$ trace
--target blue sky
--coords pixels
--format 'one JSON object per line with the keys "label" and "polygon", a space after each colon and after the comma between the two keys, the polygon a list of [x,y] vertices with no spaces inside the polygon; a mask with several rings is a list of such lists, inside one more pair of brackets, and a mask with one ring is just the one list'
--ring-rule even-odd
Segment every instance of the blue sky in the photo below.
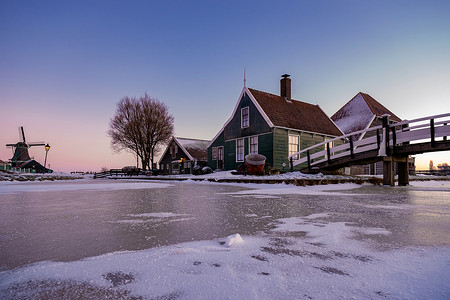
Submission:
{"label": "blue sky", "polygon": [[[127,153],[113,154],[106,132],[116,104],[121,97],[148,94],[166,103],[174,116],[176,136],[212,139],[232,112],[243,85],[243,70],[246,69],[248,87],[278,94],[280,74],[291,73],[293,98],[319,105],[330,116],[360,91],[368,93],[403,119],[411,119],[450,111],[450,1],[135,1],[22,1],[2,0],[0,4],[0,96],[2,116],[0,120],[0,142],[4,144],[17,141],[17,127],[23,125],[29,140],[49,142],[53,147],[48,157],[55,170],[97,170],[103,167],[113,168],[136,162],[133,156]],[[436,163],[450,160],[450,154],[446,152],[420,157],[427,164],[433,157]],[[12,151],[1,145],[0,159],[9,159]],[[40,161],[44,150],[31,148],[33,154]]]}

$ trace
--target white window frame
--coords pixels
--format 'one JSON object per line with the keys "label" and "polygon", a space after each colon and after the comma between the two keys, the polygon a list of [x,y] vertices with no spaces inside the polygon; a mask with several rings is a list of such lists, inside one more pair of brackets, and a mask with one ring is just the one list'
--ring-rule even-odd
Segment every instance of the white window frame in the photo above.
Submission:
{"label": "white window frame", "polygon": [[[249,127],[250,120],[249,115],[249,107],[245,107],[241,109],[241,128],[245,128]],[[244,117],[244,116],[246,116],[245,120]],[[245,112],[247,113],[244,113]]]}
{"label": "white window frame", "polygon": [[249,137],[249,153],[251,154],[253,153],[258,154],[259,149],[259,145],[258,136],[251,136],[253,137]]}
{"label": "white window frame", "polygon": [[[288,155],[290,156],[294,154],[295,153],[300,151],[300,136],[296,134],[289,134],[288,139]],[[299,155],[297,154],[297,155],[291,158],[294,160],[299,160]],[[293,143],[292,139],[290,138],[298,140],[297,141],[297,143]],[[296,149],[294,149],[294,148],[296,144]]]}
{"label": "white window frame", "polygon": [[[244,139],[243,138],[241,139],[237,139],[236,142],[236,162],[242,162],[244,161],[245,151],[244,143]],[[242,152],[240,151],[238,150],[242,150]]]}

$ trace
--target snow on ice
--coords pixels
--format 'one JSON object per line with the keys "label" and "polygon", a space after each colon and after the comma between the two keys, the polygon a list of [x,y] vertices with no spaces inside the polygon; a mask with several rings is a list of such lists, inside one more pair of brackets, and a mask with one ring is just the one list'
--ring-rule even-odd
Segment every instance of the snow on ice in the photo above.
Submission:
{"label": "snow on ice", "polygon": [[[356,298],[373,299],[383,298],[396,299],[447,299],[450,295],[450,261],[448,247],[436,247],[431,249],[415,248],[381,252],[374,250],[364,242],[351,239],[353,232],[360,230],[344,222],[327,222],[328,214],[317,214],[304,217],[276,220],[274,229],[266,235],[242,237],[238,234],[215,240],[191,242],[139,251],[117,252],[72,262],[43,262],[13,270],[0,272],[0,295],[6,300],[12,289],[20,290],[21,284],[41,283],[41,289],[32,289],[22,292],[28,297],[39,296],[44,282],[48,282],[46,295],[57,295],[62,285],[65,293],[70,295],[72,289],[79,289],[83,285],[88,285],[102,296],[113,289],[121,296],[169,299],[175,298],[188,299],[340,299]],[[362,229],[367,234],[387,234],[382,228]],[[303,239],[295,238],[295,233],[306,233]]]}
{"label": "snow on ice", "polygon": [[[45,261],[19,268],[0,272],[0,299],[30,298],[57,298],[63,295],[74,298],[79,297],[81,292],[93,298],[122,298],[141,297],[145,299],[346,299],[450,299],[450,246],[411,247],[382,251],[370,244],[370,239],[356,239],[355,235],[386,236],[392,233],[383,227],[361,228],[351,223],[332,221],[332,211],[300,217],[283,218],[275,220],[271,230],[252,236],[237,234],[217,239],[189,242],[137,251],[115,252],[71,262]],[[165,188],[170,184],[149,182],[109,182],[78,185],[66,183],[39,184],[27,183],[1,184],[0,194],[33,191],[67,191],[79,189],[111,190],[116,189]],[[273,197],[284,194],[328,195],[357,187],[353,184],[301,187],[282,184],[272,185],[244,184],[251,189],[230,193],[230,196],[250,196]],[[125,222],[139,222],[154,218],[176,220],[190,215],[167,212],[130,214]],[[416,186],[425,189],[437,183],[411,182]],[[384,205],[386,209],[404,209],[393,205]],[[367,209],[376,209],[383,205],[367,205]],[[257,214],[245,214],[249,218],[257,218]],[[450,185],[444,182],[444,189],[448,189]]]}

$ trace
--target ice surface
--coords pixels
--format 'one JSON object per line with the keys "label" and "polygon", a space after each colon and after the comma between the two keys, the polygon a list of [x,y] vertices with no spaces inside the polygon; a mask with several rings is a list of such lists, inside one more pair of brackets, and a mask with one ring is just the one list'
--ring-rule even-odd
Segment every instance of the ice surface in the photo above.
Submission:
{"label": "ice surface", "polygon": [[[277,220],[274,230],[267,235],[243,237],[244,243],[238,234],[223,239],[192,242],[140,251],[117,252],[73,262],[43,262],[13,270],[0,272],[0,296],[4,299],[14,298],[10,292],[22,286],[33,286],[33,282],[38,282],[24,294],[30,297],[38,295],[37,283],[41,283],[40,290],[45,288],[49,290],[46,295],[59,292],[58,288],[63,283],[65,295],[70,294],[71,290],[87,284],[101,295],[112,289],[118,293],[126,293],[136,297],[170,299],[174,298],[191,299],[347,299],[351,298],[364,299],[447,299],[450,295],[450,266],[449,247],[419,247],[381,252],[372,249],[364,242],[349,239],[355,228],[343,222],[328,222],[329,214],[318,214],[310,216]],[[288,237],[289,232],[305,232],[306,236],[302,239]],[[381,227],[375,231],[384,232]]]}
{"label": "ice surface", "polygon": [[[326,207],[325,211],[304,216],[271,219],[269,229],[252,236],[237,234],[209,240],[181,243],[138,251],[115,252],[71,262],[44,261],[28,266],[0,272],[0,299],[70,298],[80,291],[93,291],[96,298],[105,298],[112,293],[118,298],[142,297],[148,299],[347,299],[450,299],[450,246],[414,246],[380,251],[371,243],[375,237],[385,238],[394,235],[383,222],[362,226],[346,221],[334,211]],[[299,187],[281,184],[275,185],[244,184],[253,189],[231,193],[230,197],[260,195],[319,195],[310,199],[319,203],[328,202],[321,195],[341,194],[345,190],[361,186],[350,184],[304,187]],[[126,213],[124,222],[146,222],[150,220],[181,220],[190,215],[162,208],[160,212]],[[413,213],[417,203],[367,202],[361,201],[358,205],[366,210],[390,209],[393,217],[404,210],[412,210],[411,217],[421,221],[422,215]],[[3,187],[14,186],[7,192],[41,191],[32,184],[9,184],[0,184],[0,190],[3,194]],[[126,182],[123,187],[142,188],[167,187],[168,184],[141,182]],[[418,188],[424,190],[438,183],[423,182],[411,187],[401,187],[394,191],[414,191]],[[240,209],[239,213],[251,221],[267,217],[262,213],[254,214]],[[45,189],[66,190],[63,183],[40,184]],[[109,190],[121,182],[97,183],[100,190]],[[353,192],[349,201],[360,201],[359,195]],[[442,195],[446,195],[448,183],[444,184]],[[34,186],[30,191],[21,187]],[[155,238],[149,234],[148,239]]]}
{"label": "ice surface", "polygon": [[[249,195],[253,196],[256,198],[277,198],[273,196],[280,195],[296,194],[311,195],[330,195],[334,192],[339,192],[341,195],[345,190],[349,190],[361,187],[361,185],[347,183],[345,184],[324,185],[310,186],[298,186],[283,184],[233,184],[235,185],[244,186],[252,189],[236,192],[231,194],[236,196]],[[350,195],[358,195],[353,193]]]}
{"label": "ice surface", "polygon": [[44,192],[65,191],[88,190],[103,190],[108,191],[112,190],[141,189],[162,188],[166,188],[172,185],[167,183],[151,182],[135,182],[123,181],[119,182],[111,181],[106,181],[99,183],[95,182],[87,184],[84,181],[83,184],[75,182],[66,183],[56,182],[44,182],[46,183],[38,182],[0,182],[0,194],[12,194],[22,192]]}

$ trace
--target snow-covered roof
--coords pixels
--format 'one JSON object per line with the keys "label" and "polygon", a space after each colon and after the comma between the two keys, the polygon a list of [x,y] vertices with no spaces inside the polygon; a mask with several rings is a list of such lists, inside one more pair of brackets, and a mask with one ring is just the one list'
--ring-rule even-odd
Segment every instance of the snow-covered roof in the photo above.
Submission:
{"label": "snow-covered roof", "polygon": [[208,146],[211,141],[198,139],[184,138],[176,137],[172,137],[162,156],[161,155],[161,160],[163,159],[169,149],[170,145],[174,142],[186,153],[190,160],[197,160],[208,161],[208,155],[207,150]]}
{"label": "snow-covered roof", "polygon": [[184,138],[174,137],[180,146],[182,146],[192,157],[193,158],[199,160],[206,160],[208,159],[207,148],[210,142],[211,141],[205,140],[196,139]]}
{"label": "snow-covered roof", "polygon": [[331,118],[340,129],[346,134],[364,129],[369,127],[375,117],[380,117],[385,114],[389,114],[392,121],[399,122],[402,120],[385,107],[369,95],[360,92],[334,114]]}

